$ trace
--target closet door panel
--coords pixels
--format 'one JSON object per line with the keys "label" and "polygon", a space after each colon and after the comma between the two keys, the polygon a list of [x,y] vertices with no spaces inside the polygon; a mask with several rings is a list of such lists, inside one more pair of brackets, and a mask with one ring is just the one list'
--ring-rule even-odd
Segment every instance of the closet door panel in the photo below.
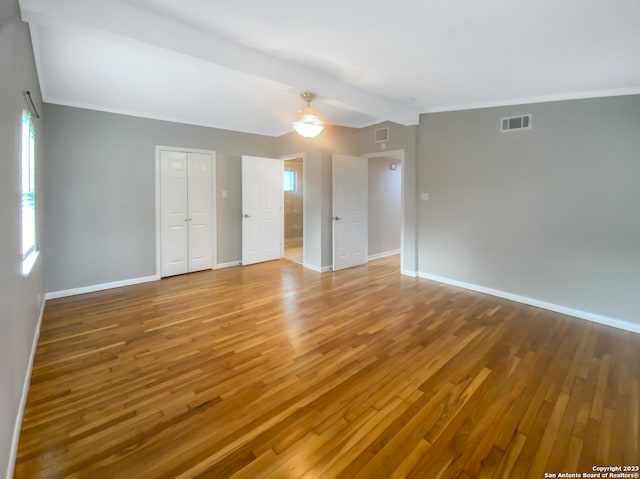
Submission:
{"label": "closet door panel", "polygon": [[187,153],[188,173],[189,246],[188,251],[189,261],[189,271],[197,271],[207,269],[211,269],[213,265],[212,244],[212,158],[210,154],[200,153]]}
{"label": "closet door panel", "polygon": [[161,210],[161,276],[169,276],[188,272],[189,268],[188,247],[188,204],[187,181],[187,156],[185,152],[165,151],[160,151],[161,182],[160,186]]}

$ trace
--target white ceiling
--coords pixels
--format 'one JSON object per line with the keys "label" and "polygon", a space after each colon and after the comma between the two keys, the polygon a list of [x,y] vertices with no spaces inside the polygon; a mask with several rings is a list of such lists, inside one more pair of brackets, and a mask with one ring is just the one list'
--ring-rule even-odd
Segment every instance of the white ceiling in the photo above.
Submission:
{"label": "white ceiling", "polygon": [[297,94],[306,89],[319,94],[314,104],[331,124],[360,127],[388,120],[404,124],[418,124],[418,113],[561,99],[640,93],[640,0],[405,0],[387,1],[325,0],[315,3],[297,0],[222,0],[19,0],[23,20],[29,21],[43,97],[48,102],[275,136],[291,131],[290,121],[302,103]]}

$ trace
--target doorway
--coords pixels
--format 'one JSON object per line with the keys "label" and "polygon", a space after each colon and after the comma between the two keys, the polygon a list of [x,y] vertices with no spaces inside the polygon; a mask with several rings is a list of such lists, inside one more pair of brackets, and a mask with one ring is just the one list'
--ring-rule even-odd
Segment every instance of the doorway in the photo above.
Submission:
{"label": "doorway", "polygon": [[[343,268],[336,261],[336,257],[354,257],[354,261],[346,262],[348,267],[365,263],[369,260],[400,254],[400,264],[404,265],[404,234],[405,216],[404,193],[405,184],[404,157],[404,150],[389,151],[362,155],[365,160],[363,167],[357,172],[350,173],[346,170],[338,173],[336,178],[336,166],[346,166],[350,163],[355,164],[360,157],[352,157],[341,155],[333,155],[333,237],[333,271]],[[364,221],[359,220],[346,227],[344,218],[336,209],[337,200],[336,191],[346,198],[346,203],[338,208],[343,212],[351,209],[355,212],[360,210],[364,212]],[[346,188],[338,188],[337,182],[346,174],[351,174],[355,176],[347,181],[350,185]],[[346,241],[342,241],[342,245],[336,243],[336,235],[343,233],[340,228],[350,234]],[[356,180],[360,175],[364,180],[364,186],[360,186],[356,195]],[[361,250],[366,252],[363,259],[360,253]],[[364,201],[359,206],[356,201]]]}
{"label": "doorway", "polygon": [[[369,177],[369,207],[378,212],[375,218],[370,217],[369,232],[372,245],[369,250],[369,259],[375,259],[400,253],[400,259],[401,269],[404,268],[405,242],[405,185],[407,181],[405,167],[405,150],[392,150],[381,152],[371,153],[363,155],[369,160],[369,170],[373,177]],[[387,190],[387,194],[383,194],[382,190]],[[378,222],[379,217],[386,218]],[[371,235],[378,235],[375,240]]]}
{"label": "doorway", "polygon": [[368,254],[369,260],[400,254],[401,243],[402,191],[401,192],[402,164],[398,159],[384,156],[369,158],[368,171]]}
{"label": "doorway", "polygon": [[303,247],[304,225],[304,157],[284,158],[283,179],[284,201],[283,215],[284,245],[284,257],[289,260],[303,265],[304,252]]}

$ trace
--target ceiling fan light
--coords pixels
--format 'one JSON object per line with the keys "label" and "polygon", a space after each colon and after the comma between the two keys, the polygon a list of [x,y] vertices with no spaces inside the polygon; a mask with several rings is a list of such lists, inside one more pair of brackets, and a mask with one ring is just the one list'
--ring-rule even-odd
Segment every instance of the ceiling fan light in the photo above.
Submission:
{"label": "ceiling fan light", "polygon": [[303,137],[312,138],[318,135],[324,128],[322,124],[314,124],[306,123],[294,122],[293,126],[296,131]]}
{"label": "ceiling fan light", "polygon": [[323,122],[316,110],[310,107],[310,102],[315,98],[315,94],[307,92],[304,92],[300,95],[307,104],[307,106],[299,111],[295,119],[292,124],[294,128],[301,136],[309,138],[317,136],[324,128]]}

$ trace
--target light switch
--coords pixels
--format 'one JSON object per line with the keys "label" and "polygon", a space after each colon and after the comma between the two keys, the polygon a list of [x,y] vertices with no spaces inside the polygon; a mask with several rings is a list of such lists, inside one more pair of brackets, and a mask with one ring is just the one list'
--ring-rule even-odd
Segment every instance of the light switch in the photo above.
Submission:
{"label": "light switch", "polygon": [[421,193],[421,199],[422,201],[426,201],[430,198],[429,197],[428,193],[423,193],[425,192]]}
{"label": "light switch", "polygon": [[222,196],[222,198],[227,198],[227,190],[222,190],[221,194]]}

